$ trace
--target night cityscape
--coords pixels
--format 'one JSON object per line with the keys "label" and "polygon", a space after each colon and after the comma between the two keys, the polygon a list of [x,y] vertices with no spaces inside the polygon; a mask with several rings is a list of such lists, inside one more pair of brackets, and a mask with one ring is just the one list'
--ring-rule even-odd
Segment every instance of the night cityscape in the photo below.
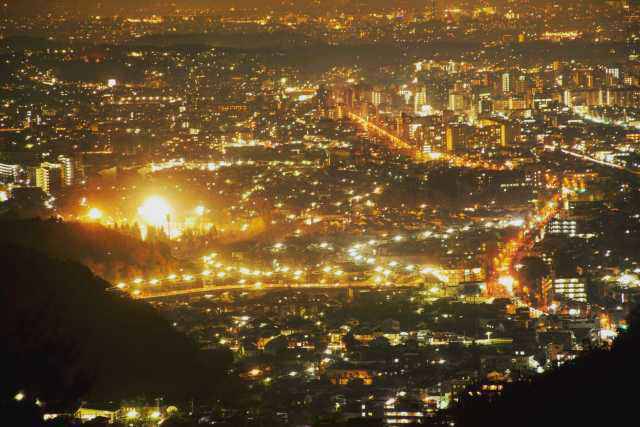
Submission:
{"label": "night cityscape", "polygon": [[640,424],[634,396],[640,380],[640,125],[640,0],[127,0],[4,0],[0,5],[0,331],[2,342],[0,426],[280,427],[383,426],[632,426]]}

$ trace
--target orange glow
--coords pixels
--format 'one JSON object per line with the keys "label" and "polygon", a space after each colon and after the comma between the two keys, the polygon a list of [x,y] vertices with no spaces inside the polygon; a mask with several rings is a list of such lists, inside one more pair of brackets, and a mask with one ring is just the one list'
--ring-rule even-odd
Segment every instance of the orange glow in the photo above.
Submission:
{"label": "orange glow", "polygon": [[138,209],[138,213],[141,219],[145,221],[148,224],[157,227],[161,227],[165,225],[169,222],[169,217],[172,211],[171,207],[166,200],[158,196],[153,196],[146,199],[142,206]]}

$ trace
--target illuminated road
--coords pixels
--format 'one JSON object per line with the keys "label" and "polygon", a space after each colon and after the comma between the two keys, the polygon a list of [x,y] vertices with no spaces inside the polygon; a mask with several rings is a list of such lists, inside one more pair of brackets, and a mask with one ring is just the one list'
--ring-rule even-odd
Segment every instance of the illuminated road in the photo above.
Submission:
{"label": "illuminated road", "polygon": [[347,115],[351,121],[353,121],[360,125],[363,129],[369,133],[382,138],[386,141],[389,148],[393,150],[399,151],[416,161],[422,162],[435,159],[427,156],[422,153],[413,145],[394,133],[348,110]]}
{"label": "illuminated road", "polygon": [[[217,259],[217,254],[213,253],[202,257],[205,269],[199,273],[180,274],[172,273],[165,277],[145,278],[139,277],[127,283],[121,282],[116,285],[117,289],[127,292],[133,299],[150,299],[206,292],[247,291],[286,289],[339,289],[362,288],[417,288],[423,286],[423,276],[428,275],[438,278],[441,283],[449,283],[449,278],[439,267],[426,265],[418,266],[411,264],[406,265],[393,261],[386,265],[378,265],[373,268],[373,276],[365,280],[347,273],[335,266],[325,265],[321,272],[332,277],[319,279],[315,282],[310,282],[306,275],[310,272],[299,269],[293,269],[287,266],[278,266],[273,269],[263,270],[241,266],[225,265]],[[357,260],[363,258],[357,251],[366,245],[376,245],[375,240],[349,248],[349,255]],[[410,277],[396,277],[400,272],[410,274]],[[436,292],[432,286],[430,292]]]}
{"label": "illuminated road", "polygon": [[561,149],[561,152],[576,158],[597,164],[603,166],[616,169],[622,171],[628,172],[635,175],[640,175],[640,171],[630,169],[613,163],[607,162],[600,160],[594,158],[580,153],[564,149]]}
{"label": "illuminated road", "polygon": [[460,167],[491,170],[506,170],[504,166],[497,165],[486,161],[471,159],[449,153],[436,153],[426,154],[421,152],[417,147],[393,132],[351,111],[347,111],[347,117],[359,125],[369,133],[382,138],[386,141],[389,148],[400,152],[418,162],[437,161],[447,161],[455,166]]}
{"label": "illuminated road", "polygon": [[146,300],[205,293],[240,291],[250,292],[280,290],[329,289],[334,290],[345,289],[387,289],[410,288],[419,288],[423,284],[376,284],[363,282],[364,283],[306,283],[260,284],[262,285],[250,284],[218,285],[210,285],[185,289],[157,292],[132,294],[132,298]]}
{"label": "illuminated road", "polygon": [[[515,272],[515,265],[519,260],[521,256],[533,243],[533,239],[557,213],[561,194],[556,194],[547,202],[525,227],[521,230],[516,238],[506,243],[493,261],[493,276],[488,281],[487,291],[490,296],[497,297],[512,297],[518,305],[530,307],[532,311],[540,314],[543,312],[530,306],[515,296],[514,292],[523,293],[513,276]],[[384,138],[387,142],[389,147],[408,155],[416,161],[446,160],[456,166],[494,170],[502,170],[506,168],[484,161],[474,160],[451,154],[445,154],[439,153],[429,156],[422,153],[414,146],[396,134],[380,126],[353,112],[347,111],[348,118],[359,124],[363,129],[372,134]]]}
{"label": "illuminated road", "polygon": [[[519,292],[524,298],[528,298],[528,292],[521,288],[514,277],[516,271],[515,266],[520,260],[523,254],[533,245],[535,236],[539,234],[546,226],[551,219],[558,213],[561,203],[561,194],[557,193],[550,200],[545,203],[539,211],[525,227],[519,231],[518,236],[505,244],[494,260],[494,275],[489,281],[488,290],[495,296],[508,296],[513,297]],[[516,298],[516,301],[523,305],[530,305]]]}

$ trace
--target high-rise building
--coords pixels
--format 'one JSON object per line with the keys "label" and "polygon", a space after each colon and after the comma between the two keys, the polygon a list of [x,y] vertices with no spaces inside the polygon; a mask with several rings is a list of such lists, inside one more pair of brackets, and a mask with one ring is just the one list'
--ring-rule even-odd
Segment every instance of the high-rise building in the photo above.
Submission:
{"label": "high-rise building", "polygon": [[519,77],[518,77],[515,82],[515,92],[518,94],[526,94],[530,86],[530,82],[527,78],[527,77],[523,75]]}
{"label": "high-rise building", "polygon": [[575,219],[567,218],[554,218],[547,226],[547,233],[555,235],[565,235],[571,237],[575,237],[577,234],[577,222]]}
{"label": "high-rise building", "polygon": [[441,152],[445,149],[443,147],[445,140],[444,129],[442,125],[442,116],[433,115],[420,118],[421,126],[421,132],[422,150],[424,153]]}
{"label": "high-rise building", "polygon": [[18,181],[21,168],[19,165],[7,164],[0,163],[0,183],[6,183],[4,184],[14,183]]}
{"label": "high-rise building", "polygon": [[401,119],[399,133],[402,137],[407,139],[410,138],[410,127],[412,123],[412,117],[407,114],[403,113],[402,112]]}
{"label": "high-rise building", "polygon": [[502,143],[502,134],[500,125],[490,125],[486,126],[480,126],[476,128],[472,139],[469,144],[475,148],[483,148],[489,147],[504,146]]}
{"label": "high-rise building", "polygon": [[414,113],[419,114],[423,112],[423,108],[427,105],[427,95],[426,88],[422,85],[416,92],[414,96]]}
{"label": "high-rise building", "polygon": [[557,277],[553,279],[553,292],[557,295],[573,300],[583,302],[587,302],[586,284],[582,278],[570,277]]}
{"label": "high-rise building", "polygon": [[466,108],[466,99],[464,93],[456,92],[449,92],[449,99],[448,106],[450,110],[455,111],[464,111]]}
{"label": "high-rise building", "polygon": [[383,94],[381,90],[376,88],[371,91],[371,102],[375,107],[379,106],[382,102]]}
{"label": "high-rise building", "polygon": [[573,102],[572,91],[568,89],[563,92],[563,102],[567,107],[571,107],[573,106]]}
{"label": "high-rise building", "polygon": [[446,146],[447,152],[451,153],[464,151],[466,149],[467,143],[471,128],[465,124],[456,123],[447,125],[445,135],[446,133]]}
{"label": "high-rise building", "polygon": [[609,66],[611,67],[607,67],[605,71],[607,76],[611,76],[614,80],[620,79],[621,75],[620,71],[620,67],[616,66]]}
{"label": "high-rise building", "polygon": [[493,111],[493,103],[491,99],[487,96],[485,96],[481,95],[479,100],[478,101],[477,106],[478,110],[478,114],[481,115],[491,114]]}
{"label": "high-rise building", "polygon": [[45,193],[50,194],[55,192],[61,188],[63,180],[63,173],[62,166],[59,164],[45,162],[40,165],[40,167],[36,168],[36,186],[42,189]]}
{"label": "high-rise building", "polygon": [[481,128],[492,128],[497,131],[491,133],[495,133],[497,142],[499,145],[504,147],[509,145],[514,142],[517,136],[513,130],[511,123],[507,120],[498,118],[490,117],[492,118],[485,118],[478,120],[477,124]]}
{"label": "high-rise building", "polygon": [[510,93],[512,89],[511,86],[511,79],[510,74],[507,72],[502,74],[501,78],[502,82],[502,92],[505,93]]}
{"label": "high-rise building", "polygon": [[71,186],[77,184],[83,180],[83,167],[82,163],[80,159],[76,157],[64,156],[60,155],[58,159],[62,168],[62,181],[64,186]]}

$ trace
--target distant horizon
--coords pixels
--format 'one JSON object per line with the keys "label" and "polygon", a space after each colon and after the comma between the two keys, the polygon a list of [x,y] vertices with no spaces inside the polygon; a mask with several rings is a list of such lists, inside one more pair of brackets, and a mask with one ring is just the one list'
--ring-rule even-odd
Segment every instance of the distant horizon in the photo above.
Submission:
{"label": "distant horizon", "polygon": [[[334,0],[330,1],[322,0],[162,0],[158,1],[148,0],[105,0],[94,2],[88,2],[80,0],[7,0],[0,9],[1,14],[16,15],[31,15],[64,11],[73,11],[79,14],[87,14],[104,12],[111,13],[126,11],[132,12],[144,10],[163,12],[180,8],[198,8],[226,10],[233,8],[265,10],[278,9],[282,10],[323,11],[333,7],[341,9],[350,10],[365,8],[380,10],[403,7],[413,9],[428,8],[433,5],[433,0]],[[438,8],[464,4],[508,5],[508,0],[485,0],[473,2],[468,0],[435,0]],[[526,3],[539,3],[550,2],[550,0],[530,0]],[[582,0],[586,2],[600,2],[604,0]]]}

